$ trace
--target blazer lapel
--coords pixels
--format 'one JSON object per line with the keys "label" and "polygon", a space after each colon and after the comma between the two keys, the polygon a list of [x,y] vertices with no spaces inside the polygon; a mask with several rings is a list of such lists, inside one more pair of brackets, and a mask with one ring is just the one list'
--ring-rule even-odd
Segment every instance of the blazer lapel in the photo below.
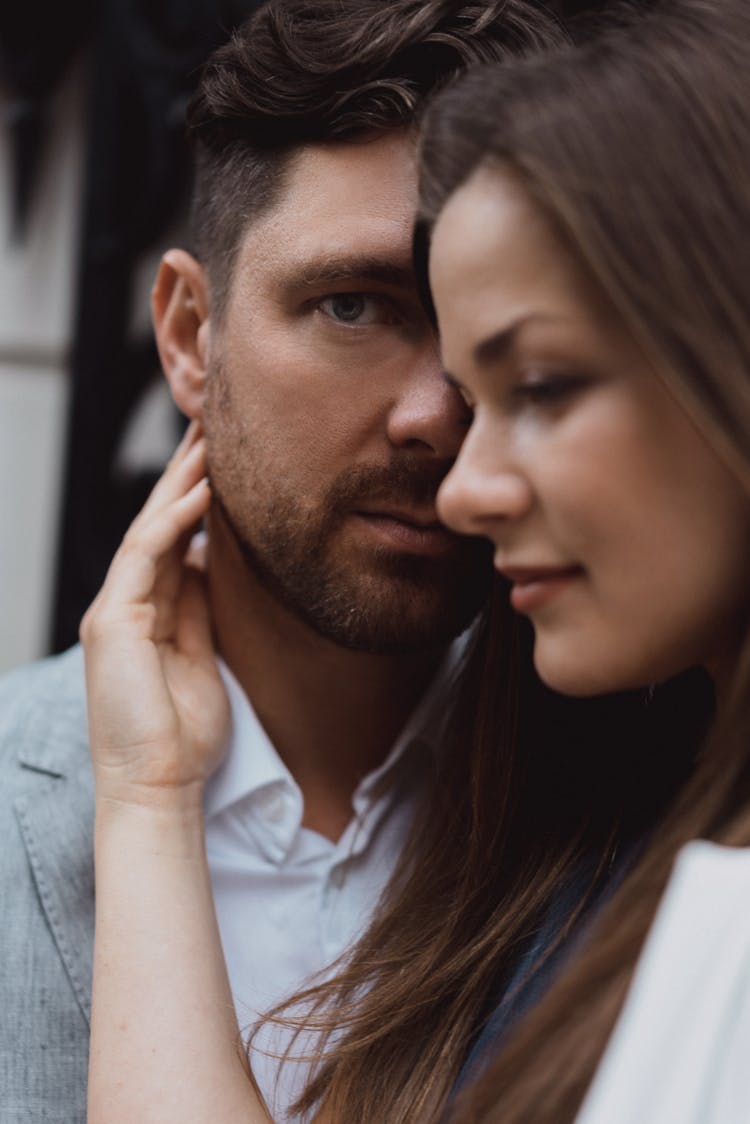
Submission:
{"label": "blazer lapel", "polygon": [[94,921],[94,866],[93,862],[94,816],[93,782],[89,762],[84,706],[81,693],[77,691],[54,709],[54,735],[49,731],[50,715],[35,711],[22,737],[18,761],[27,774],[24,790],[15,800],[14,806],[40,902],[79,1005],[86,1020],[90,1019]]}

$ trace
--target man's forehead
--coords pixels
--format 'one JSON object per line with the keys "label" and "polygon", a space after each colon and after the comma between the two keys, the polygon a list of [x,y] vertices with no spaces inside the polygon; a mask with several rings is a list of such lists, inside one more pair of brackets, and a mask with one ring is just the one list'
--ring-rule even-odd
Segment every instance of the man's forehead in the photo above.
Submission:
{"label": "man's forehead", "polygon": [[375,186],[370,178],[374,168],[379,167],[390,172],[393,183],[405,186],[416,194],[417,166],[417,135],[413,129],[399,128],[378,134],[359,136],[345,140],[305,144],[293,151],[289,157],[287,181],[292,189],[295,185],[310,190],[319,186],[336,191],[336,181],[343,179],[350,184],[359,181],[371,188]]}
{"label": "man's forehead", "polygon": [[416,168],[412,135],[400,132],[367,142],[308,146],[294,156],[278,200],[246,230],[243,250],[257,262],[264,259],[279,273],[288,272],[310,287],[332,280],[367,276],[386,284],[412,284],[411,239],[417,200]]}

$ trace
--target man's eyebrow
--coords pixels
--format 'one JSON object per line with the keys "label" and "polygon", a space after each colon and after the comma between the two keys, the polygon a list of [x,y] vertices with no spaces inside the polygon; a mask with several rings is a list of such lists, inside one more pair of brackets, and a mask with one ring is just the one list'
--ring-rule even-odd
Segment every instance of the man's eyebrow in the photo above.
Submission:
{"label": "man's eyebrow", "polygon": [[503,359],[512,348],[520,331],[530,322],[553,322],[561,318],[541,313],[530,313],[519,317],[508,325],[480,342],[473,348],[473,357],[478,366],[489,366]]}
{"label": "man's eyebrow", "polygon": [[404,288],[415,288],[415,276],[413,267],[410,261],[402,264],[390,258],[370,255],[355,256],[351,255],[326,256],[304,262],[298,268],[290,270],[287,276],[288,283],[300,288],[315,289],[329,285],[334,287],[341,284],[369,282]]}

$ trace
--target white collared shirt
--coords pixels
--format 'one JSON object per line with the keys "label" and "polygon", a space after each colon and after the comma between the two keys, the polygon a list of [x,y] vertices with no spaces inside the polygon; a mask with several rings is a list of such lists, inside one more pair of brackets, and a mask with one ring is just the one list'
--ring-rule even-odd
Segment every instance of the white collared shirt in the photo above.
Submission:
{"label": "white collared shirt", "polygon": [[[220,668],[229,696],[232,723],[228,747],[221,766],[208,783],[205,796],[207,853],[219,927],[240,1028],[249,1031],[260,1014],[293,994],[347,950],[366,927],[381,894],[395,868],[410,827],[415,805],[426,775],[426,755],[441,745],[467,646],[467,633],[452,645],[436,677],[382,765],[363,779],[352,796],[353,818],[336,844],[302,825],[303,803],[301,791],[267,736],[241,686],[223,663]],[[285,1120],[287,1107],[302,1088],[308,1071],[297,1063],[283,1066],[260,1051],[253,1054],[253,1072],[276,1121]],[[283,1050],[291,1036],[285,1031],[268,1027],[255,1040],[264,1049]]]}

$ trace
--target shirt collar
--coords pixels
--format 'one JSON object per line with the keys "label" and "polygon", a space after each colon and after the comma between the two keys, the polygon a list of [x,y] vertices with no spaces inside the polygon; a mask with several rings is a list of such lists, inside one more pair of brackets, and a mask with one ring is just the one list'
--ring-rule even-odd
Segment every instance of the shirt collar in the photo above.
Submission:
{"label": "shirt collar", "polygon": [[204,808],[207,818],[216,815],[248,796],[274,785],[282,785],[299,794],[298,786],[267,735],[243,689],[224,661],[218,658],[218,667],[227,692],[230,706],[230,731],[225,753],[220,766],[207,782],[204,799]]}
{"label": "shirt collar", "polygon": [[[217,815],[246,798],[275,786],[286,791],[298,807],[300,821],[302,813],[302,797],[298,786],[267,735],[243,689],[224,661],[218,658],[218,666],[229,698],[231,721],[226,751],[220,766],[207,782],[204,799],[204,808],[207,818]],[[362,812],[365,806],[391,788],[404,757],[416,744],[434,754],[441,748],[455,697],[457,682],[464,667],[475,630],[472,626],[450,644],[436,674],[406,723],[384,762],[364,777],[353,795],[354,812]]]}

